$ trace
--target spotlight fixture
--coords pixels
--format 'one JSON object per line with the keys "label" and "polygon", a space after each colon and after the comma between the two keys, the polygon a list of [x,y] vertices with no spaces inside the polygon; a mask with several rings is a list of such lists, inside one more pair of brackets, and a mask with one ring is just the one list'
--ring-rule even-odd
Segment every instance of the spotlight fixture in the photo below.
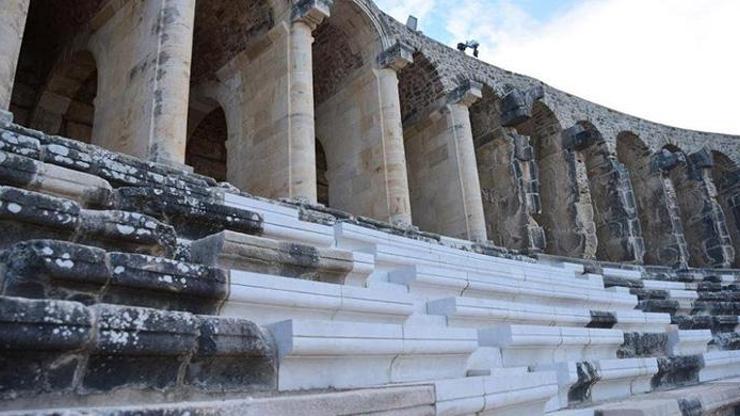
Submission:
{"label": "spotlight fixture", "polygon": [[459,50],[463,52],[464,52],[469,48],[473,50],[473,55],[477,58],[479,55],[479,47],[480,45],[478,41],[474,40],[472,40],[462,43],[458,43],[457,48]]}

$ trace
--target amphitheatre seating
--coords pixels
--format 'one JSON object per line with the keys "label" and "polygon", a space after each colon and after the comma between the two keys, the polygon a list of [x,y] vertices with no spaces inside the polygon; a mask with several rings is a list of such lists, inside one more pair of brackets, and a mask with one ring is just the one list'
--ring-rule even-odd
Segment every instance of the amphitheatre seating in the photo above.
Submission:
{"label": "amphitheatre seating", "polygon": [[[421,415],[611,414],[618,408],[604,401],[638,399],[621,407],[664,415],[694,409],[724,409],[737,402],[740,355],[736,352],[739,296],[736,274],[583,264],[567,259],[514,255],[468,242],[376,223],[303,204],[270,201],[239,193],[208,178],[22,128],[0,129],[0,222],[8,231],[0,241],[0,385],[5,409],[37,408],[40,396],[49,407],[99,406],[132,398],[130,412],[205,412],[211,399],[239,414],[264,414],[280,409],[290,413],[318,414],[306,402],[320,403],[338,414],[379,413]],[[252,394],[274,397],[244,401],[243,396]],[[183,397],[204,399],[203,404],[178,400]],[[672,396],[674,391],[685,391],[685,400]],[[3,384],[20,372],[17,383]]]}

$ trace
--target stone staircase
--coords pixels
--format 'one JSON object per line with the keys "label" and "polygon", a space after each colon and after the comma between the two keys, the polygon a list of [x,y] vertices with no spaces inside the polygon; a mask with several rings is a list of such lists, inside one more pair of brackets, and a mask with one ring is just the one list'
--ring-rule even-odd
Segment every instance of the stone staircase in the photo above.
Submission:
{"label": "stone staircase", "polygon": [[654,268],[591,267],[570,259],[546,260],[512,254],[486,246],[396,227],[318,207],[256,198],[201,176],[8,124],[0,125],[0,399],[0,415],[265,415],[269,414],[348,415],[536,415],[678,415],[733,414],[740,403],[740,352],[736,333],[740,271],[694,270],[683,272]]}

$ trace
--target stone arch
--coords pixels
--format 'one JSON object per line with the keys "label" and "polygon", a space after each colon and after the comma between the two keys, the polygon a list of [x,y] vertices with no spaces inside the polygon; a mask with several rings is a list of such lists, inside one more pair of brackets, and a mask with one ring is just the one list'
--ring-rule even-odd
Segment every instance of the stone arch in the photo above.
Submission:
{"label": "stone arch", "polygon": [[74,2],[31,0],[17,68],[10,108],[17,123],[52,134],[60,134],[86,142],[93,142],[94,102],[98,89],[98,65],[97,58],[86,45],[89,35],[88,23],[101,6],[103,0],[82,0]]}
{"label": "stone arch", "polygon": [[226,181],[228,172],[227,153],[228,127],[227,118],[223,107],[213,100],[202,100],[196,104],[191,100],[188,123],[188,136],[186,148],[186,164],[192,167],[195,173],[211,177],[219,181]]}
{"label": "stone arch", "polygon": [[679,211],[675,198],[675,191],[670,180],[664,176],[656,161],[650,148],[641,138],[631,131],[624,131],[617,135],[616,146],[618,160],[625,166],[628,171],[634,194],[639,219],[645,244],[645,251],[644,262],[650,265],[662,265],[681,268],[687,265],[688,253]]}
{"label": "stone arch", "polygon": [[534,159],[529,137],[518,134],[515,128],[501,126],[501,97],[490,87],[486,84],[482,90],[482,98],[470,107],[470,116],[488,238],[496,244],[507,248],[532,251],[545,250],[545,236],[543,230],[533,216],[539,212],[540,200],[538,181],[538,168]]}
{"label": "stone arch", "polygon": [[728,230],[734,246],[735,252],[734,267],[740,267],[740,167],[730,157],[723,153],[718,151],[712,151],[713,162],[712,173],[712,178],[717,190],[717,199],[725,215]]}
{"label": "stone arch", "polygon": [[445,94],[444,86],[441,81],[441,78],[434,64],[425,56],[423,52],[417,51],[413,56],[413,63],[408,65],[398,72],[399,83],[399,94],[401,106],[401,115],[405,126],[410,123],[414,122],[413,118],[423,117],[423,113],[431,110],[431,106]]}
{"label": "stone arch", "polygon": [[89,143],[93,143],[93,132],[95,109],[95,99],[98,88],[98,73],[95,59],[91,52],[85,50],[76,52],[58,61],[53,68],[31,116],[30,127],[51,134],[57,134]]}
{"label": "stone arch", "polygon": [[583,163],[578,161],[573,151],[566,149],[563,145],[563,129],[557,117],[549,107],[540,101],[536,101],[533,106],[531,119],[517,126],[517,133],[530,137],[539,173],[539,187],[542,207],[534,217],[545,230],[547,242],[547,253],[574,257],[595,258],[597,246],[596,230],[593,220],[593,210]]}
{"label": "stone arch", "polygon": [[604,261],[642,263],[644,255],[644,244],[632,188],[626,168],[618,161],[599,130],[589,121],[581,120],[569,131],[574,135],[565,139],[574,141],[573,145],[577,160],[585,166],[595,225],[598,239],[597,258]]}
{"label": "stone arch", "polygon": [[706,148],[688,156],[679,146],[668,144],[661,149],[661,164],[666,167],[673,187],[689,252],[689,265],[696,267],[727,267],[734,261],[735,255],[723,211],[717,200],[717,190],[712,182],[711,173],[712,162],[711,154]]}
{"label": "stone arch", "polygon": [[336,0],[330,14],[313,32],[314,42],[312,48],[315,136],[320,139],[327,156],[327,179],[329,183],[329,200],[333,208],[386,221],[410,222],[410,207],[400,117],[400,107],[396,74],[392,69],[384,68],[379,64],[379,56],[384,52],[385,38],[368,6],[362,1]]}

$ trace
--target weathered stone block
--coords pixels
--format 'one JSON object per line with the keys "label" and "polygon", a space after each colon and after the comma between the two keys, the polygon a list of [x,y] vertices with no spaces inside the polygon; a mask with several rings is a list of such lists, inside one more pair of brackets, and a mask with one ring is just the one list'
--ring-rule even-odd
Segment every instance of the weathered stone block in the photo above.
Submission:
{"label": "weathered stone block", "polygon": [[178,378],[187,362],[186,357],[195,350],[200,323],[198,318],[188,313],[159,311],[154,309],[137,308],[106,305],[95,305],[90,308],[94,311],[98,331],[94,347],[88,360],[82,386],[87,392],[103,392],[125,387],[134,388],[172,389],[177,386]]}
{"label": "weathered stone block", "polygon": [[226,206],[180,192],[153,188],[135,188],[127,187],[116,190],[115,204],[120,209],[139,212],[156,217],[173,225],[180,235],[187,238],[201,238],[225,230],[231,230],[248,234],[261,234],[263,221],[260,215],[251,211]]}
{"label": "weathered stone block", "polygon": [[93,316],[80,303],[54,301],[32,300],[2,296],[0,300],[0,400],[9,400],[36,396],[41,394],[73,391],[76,372],[82,361],[82,356],[78,351],[83,349],[92,337]]}
{"label": "weathered stone block", "polygon": [[270,337],[252,322],[238,319],[218,318],[204,318],[201,323],[197,349],[188,366],[185,376],[185,383],[196,386],[204,390],[225,391],[239,389],[243,390],[247,386],[256,389],[271,389],[275,387],[276,364],[274,361],[276,353]]}
{"label": "weathered stone block", "polygon": [[107,248],[166,257],[170,257],[175,253],[176,236],[173,228],[147,215],[143,215],[136,212],[131,212],[111,210],[106,211],[84,210],[80,214],[81,222],[76,241],[86,244],[95,244]]}
{"label": "weathered stone block", "polygon": [[534,102],[544,97],[544,88],[537,86],[526,91],[514,90],[505,95],[502,99],[501,110],[501,124],[505,127],[514,127],[526,121],[531,118]]}

